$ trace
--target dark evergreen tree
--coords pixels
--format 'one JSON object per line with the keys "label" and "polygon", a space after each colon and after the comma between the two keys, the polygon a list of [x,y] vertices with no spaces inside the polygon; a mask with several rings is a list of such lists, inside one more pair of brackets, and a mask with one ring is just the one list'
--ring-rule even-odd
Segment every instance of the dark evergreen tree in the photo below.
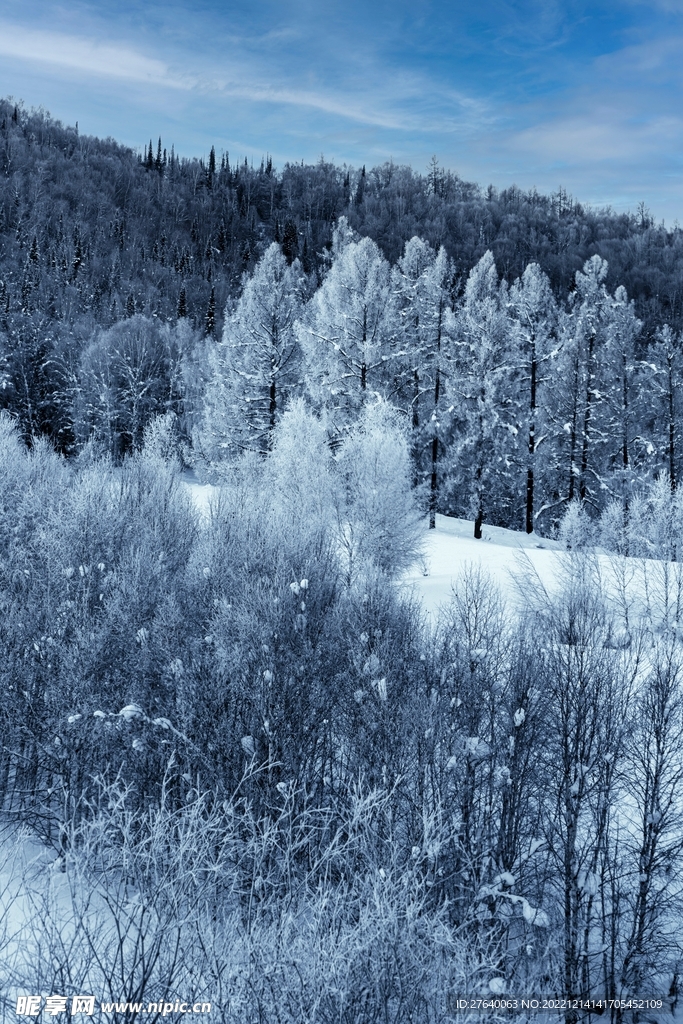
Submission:
{"label": "dark evergreen tree", "polygon": [[216,306],[215,297],[215,288],[212,286],[210,294],[209,301],[205,318],[205,329],[206,335],[210,337],[214,336],[216,324],[215,319]]}
{"label": "dark evergreen tree", "polygon": [[365,192],[366,176],[366,170],[365,165],[363,165],[356,189],[355,198],[355,206],[362,206]]}
{"label": "dark evergreen tree", "polygon": [[287,220],[284,228],[282,244],[282,251],[290,266],[298,256],[299,252],[298,230],[295,222],[291,220]]}

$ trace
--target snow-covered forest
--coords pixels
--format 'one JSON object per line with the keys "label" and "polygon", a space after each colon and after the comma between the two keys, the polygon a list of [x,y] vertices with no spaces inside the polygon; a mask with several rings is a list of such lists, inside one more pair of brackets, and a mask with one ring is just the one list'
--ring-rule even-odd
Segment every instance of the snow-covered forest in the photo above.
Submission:
{"label": "snow-covered forest", "polygon": [[[375,169],[231,164],[227,155],[191,162],[150,143],[142,159],[114,142],[86,138],[38,113],[0,101],[0,795],[7,835],[0,867],[0,977],[5,991],[91,991],[114,1001],[209,1000],[225,1022],[449,1022],[459,997],[658,997],[675,1010],[683,950],[681,890],[683,738],[683,471],[682,232],[653,224],[645,208],[633,217],[586,209],[566,196],[479,189],[433,163],[425,176],[391,164]],[[487,527],[555,552],[551,582],[522,560],[514,583],[465,560],[435,610],[406,581],[435,569],[424,551],[449,516],[462,520],[483,549]],[[616,1004],[604,1011],[615,1021],[634,1016]],[[197,485],[211,485],[209,504],[196,502]]]}

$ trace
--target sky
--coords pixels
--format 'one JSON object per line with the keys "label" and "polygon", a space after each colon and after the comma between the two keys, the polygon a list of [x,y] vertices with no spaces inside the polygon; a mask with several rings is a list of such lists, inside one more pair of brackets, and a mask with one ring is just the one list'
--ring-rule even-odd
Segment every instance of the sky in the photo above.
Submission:
{"label": "sky", "polygon": [[0,0],[0,93],[43,108],[68,125],[78,121],[81,133],[109,136],[140,150],[151,138],[185,156],[207,155],[212,145],[235,161],[271,155],[277,168],[290,161],[326,159],[368,168],[391,160],[424,173],[432,156],[467,180],[550,192],[561,186],[583,203],[635,211],[642,201],[655,217],[672,224],[683,217],[683,0],[479,0],[192,0],[94,2],[90,0]]}

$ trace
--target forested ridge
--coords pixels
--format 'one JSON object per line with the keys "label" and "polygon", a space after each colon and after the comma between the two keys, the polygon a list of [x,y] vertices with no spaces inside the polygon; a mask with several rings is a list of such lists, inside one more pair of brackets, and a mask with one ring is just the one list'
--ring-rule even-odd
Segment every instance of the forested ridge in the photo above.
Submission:
{"label": "forested ridge", "polygon": [[[207,160],[181,159],[160,140],[145,147],[143,157],[113,141],[84,137],[44,113],[0,102],[0,367],[2,403],[16,419],[25,438],[46,433],[61,452],[75,453],[92,432],[87,378],[95,338],[139,315],[155,330],[166,326],[166,342],[157,344],[145,373],[158,378],[143,404],[146,410],[188,412],[197,395],[184,372],[201,337],[221,338],[226,304],[238,300],[244,273],[251,274],[271,242],[278,242],[289,265],[298,258],[309,296],[322,281],[329,264],[334,228],[341,215],[359,236],[372,238],[390,264],[395,265],[414,235],[449,256],[448,299],[454,309],[461,302],[469,272],[489,250],[502,280],[511,286],[533,262],[546,274],[556,302],[564,308],[576,287],[575,275],[594,254],[607,261],[606,289],[611,294],[622,285],[641,324],[633,354],[641,358],[666,324],[676,336],[681,323],[682,232],[654,224],[644,207],[630,215],[585,208],[561,190],[550,197],[517,189],[482,189],[439,167],[436,159],[424,174],[390,164],[368,170],[338,167],[321,159],[316,165],[288,164],[279,172],[268,158],[256,166],[211,151]],[[140,440],[139,430],[123,441],[124,449]]]}

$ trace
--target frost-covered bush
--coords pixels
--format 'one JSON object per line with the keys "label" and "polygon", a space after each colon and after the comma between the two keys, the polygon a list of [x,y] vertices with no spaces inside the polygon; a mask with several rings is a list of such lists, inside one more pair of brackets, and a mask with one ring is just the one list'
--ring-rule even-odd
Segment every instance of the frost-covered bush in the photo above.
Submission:
{"label": "frost-covered bush", "polygon": [[365,407],[358,421],[344,440],[336,457],[336,469],[341,481],[340,500],[337,512],[340,546],[343,553],[345,572],[349,581],[363,571],[366,563],[374,564],[390,576],[398,575],[415,561],[419,554],[422,531],[419,512],[411,483],[411,466],[407,436],[395,412],[382,401]]}
{"label": "frost-covered bush", "polygon": [[641,558],[680,561],[683,556],[681,540],[683,536],[683,495],[680,489],[672,490],[668,475],[661,474],[644,489],[635,493],[626,507],[621,501],[613,500],[607,506],[599,519],[599,531],[600,543],[608,550]]}
{"label": "frost-covered bush", "polygon": [[568,550],[578,551],[584,549],[594,543],[594,529],[590,517],[582,501],[576,499],[570,502],[560,523],[558,533],[558,538]]}
{"label": "frost-covered bush", "polygon": [[[96,992],[98,1002],[176,1002],[207,1001],[226,1024],[262,1019],[291,1024],[317,1020],[421,1022],[438,1024],[448,1017],[452,993],[483,996],[499,969],[494,941],[473,947],[449,919],[448,905],[432,898],[433,873],[426,852],[433,844],[433,824],[425,820],[419,857],[405,847],[393,826],[389,793],[357,786],[351,790],[337,827],[330,829],[328,809],[299,804],[293,787],[282,787],[268,814],[259,816],[239,795],[212,809],[206,796],[197,796],[180,810],[163,803],[143,814],[136,812],[124,786],[101,786],[90,817],[66,824],[66,852],[57,860],[46,851],[32,862],[21,848],[13,851],[12,874],[19,884],[0,893],[4,920],[11,914],[13,933],[0,936],[0,979],[4,984],[8,1013],[22,991]],[[321,836],[319,855],[308,860],[299,857],[313,836]]]}
{"label": "frost-covered bush", "polygon": [[[599,545],[609,551],[625,554],[629,554],[629,540],[627,524],[628,515],[634,513],[633,505],[627,514],[622,501],[613,499],[605,508],[600,517],[597,527],[597,537]],[[636,516],[638,515],[636,502]]]}
{"label": "frost-covered bush", "polygon": [[327,429],[324,422],[307,408],[301,399],[292,403],[283,416],[275,432],[273,452],[268,457],[264,473],[264,494],[260,514],[272,519],[272,526],[284,542],[291,538],[300,550],[317,550],[331,543],[335,519],[335,508],[339,487],[334,467]]}
{"label": "frost-covered bush", "polygon": [[[399,570],[391,547],[394,527],[407,561],[418,524],[410,496],[404,436],[386,406],[369,411],[335,457],[322,422],[297,403],[281,418],[270,455],[246,458],[229,467],[207,515],[197,513],[169,452],[164,421],[150,427],[142,451],[118,465],[89,453],[70,468],[43,443],[26,452],[4,428],[2,495],[0,718],[0,789],[4,812],[30,827],[58,855],[76,910],[67,927],[79,932],[69,963],[94,972],[133,952],[98,915],[81,914],[83,893],[94,905],[106,893],[111,915],[160,945],[150,985],[211,986],[225,1017],[303,1020],[323,1008],[332,1019],[443,1020],[443,992],[558,991],[567,971],[578,986],[586,958],[596,963],[591,987],[617,992],[622,974],[638,987],[651,971],[674,972],[676,943],[665,929],[679,914],[680,831],[676,799],[683,742],[679,639],[674,631],[641,639],[632,619],[625,631],[601,596],[599,579],[583,558],[570,559],[557,597],[538,590],[514,616],[484,574],[465,573],[434,631],[390,577]],[[30,925],[45,949],[63,940],[55,903],[36,906]],[[350,580],[338,526],[350,522],[357,532]],[[662,497],[643,504],[642,521],[671,521]],[[31,955],[20,961],[28,982],[56,962]],[[166,936],[179,941],[183,960],[173,959]],[[568,904],[576,942],[562,929]],[[621,809],[627,805],[634,827],[622,828]],[[148,888],[145,872],[164,881]]]}
{"label": "frost-covered bush", "polygon": [[80,372],[81,385],[77,392],[74,425],[77,437],[82,444],[93,437],[105,452],[116,458],[141,446],[145,428],[154,416],[179,410],[182,391],[181,367],[184,350],[191,348],[192,335],[183,323],[172,327],[138,314],[100,332],[82,354]]}

